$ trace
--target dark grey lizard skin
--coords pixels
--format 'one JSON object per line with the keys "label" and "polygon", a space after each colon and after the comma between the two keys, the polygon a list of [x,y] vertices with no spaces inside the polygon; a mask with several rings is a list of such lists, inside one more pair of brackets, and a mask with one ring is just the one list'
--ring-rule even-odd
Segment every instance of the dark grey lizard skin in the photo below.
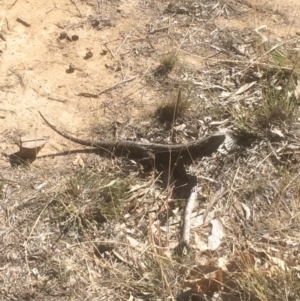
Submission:
{"label": "dark grey lizard skin", "polygon": [[57,133],[67,139],[78,144],[97,148],[101,151],[119,156],[128,156],[132,158],[151,158],[156,160],[154,161],[163,164],[167,164],[171,162],[175,162],[180,157],[184,163],[190,163],[194,160],[204,156],[208,156],[215,152],[225,139],[225,133],[216,133],[211,136],[184,144],[168,144],[146,143],[122,140],[120,141],[102,141],[86,139],[81,139],[68,134],[65,132],[57,128],[52,124],[39,112],[45,123]]}

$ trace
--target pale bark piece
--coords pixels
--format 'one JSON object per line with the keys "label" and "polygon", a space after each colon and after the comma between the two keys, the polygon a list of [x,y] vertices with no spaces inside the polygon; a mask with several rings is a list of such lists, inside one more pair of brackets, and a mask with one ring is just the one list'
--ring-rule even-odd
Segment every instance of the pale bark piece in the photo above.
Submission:
{"label": "pale bark piece", "polygon": [[197,186],[194,186],[191,191],[190,197],[189,197],[185,211],[184,219],[183,232],[182,239],[182,243],[186,245],[187,246],[189,245],[190,237],[191,220],[191,216],[194,206],[195,201],[197,197]]}
{"label": "pale bark piece", "polygon": [[221,241],[224,236],[224,229],[222,224],[220,220],[216,219],[212,220],[211,221],[212,227],[212,231],[210,236],[208,238],[208,248],[211,250],[216,250],[219,246],[221,243]]}

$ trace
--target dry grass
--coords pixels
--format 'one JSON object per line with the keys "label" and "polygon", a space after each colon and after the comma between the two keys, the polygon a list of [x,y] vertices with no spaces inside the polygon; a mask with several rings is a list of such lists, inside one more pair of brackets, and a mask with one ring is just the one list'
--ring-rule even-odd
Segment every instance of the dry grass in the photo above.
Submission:
{"label": "dry grass", "polygon": [[168,53],[170,54],[163,55],[161,59],[160,60],[160,64],[156,69],[154,73],[157,76],[167,76],[174,68],[179,60],[177,55],[174,53]]}
{"label": "dry grass", "polygon": [[[169,32],[157,31],[150,45],[164,53],[176,45],[183,55],[197,55],[201,47],[216,50],[217,62],[209,59],[200,72],[195,68],[175,69],[179,57],[173,53],[164,56],[155,74],[177,83],[183,78],[193,86],[189,99],[165,97],[168,101],[159,103],[156,108],[158,119],[171,122],[179,116],[184,124],[192,125],[186,130],[179,131],[179,140],[194,139],[194,132],[200,124],[202,134],[215,131],[219,126],[232,129],[239,138],[235,152],[218,153],[193,164],[190,170],[198,179],[198,202],[195,211],[199,212],[191,221],[196,224],[192,231],[189,249],[179,250],[185,201],[171,199],[173,186],[163,187],[161,179],[155,172],[147,173],[141,170],[137,163],[126,159],[102,158],[88,153],[84,158],[86,167],[73,165],[74,158],[71,154],[58,162],[64,162],[54,166],[50,158],[42,158],[33,164],[3,171],[5,179],[0,178],[1,200],[0,204],[1,272],[0,280],[2,300],[241,300],[257,301],[278,300],[293,301],[300,300],[299,271],[299,203],[300,197],[298,99],[295,95],[298,77],[298,64],[293,51],[295,40],[285,44],[285,48],[275,47],[256,47],[258,37],[246,32],[231,32],[214,27],[212,20],[220,15],[234,14],[234,10],[224,2],[205,1],[197,4],[191,1],[169,6],[159,1],[144,2],[144,9],[162,12],[159,19],[153,13],[153,23],[160,29],[167,23]],[[208,241],[212,220],[218,220],[223,226],[224,234],[216,250],[209,248]],[[239,35],[248,37],[249,52],[254,59],[247,62],[239,51]],[[141,82],[157,96],[167,92],[158,80],[157,85]],[[211,205],[205,223],[201,219],[216,192],[223,187],[225,192]],[[161,136],[153,128],[154,120],[148,128],[161,140]],[[256,138],[246,144],[249,134]],[[203,271],[209,268],[216,268],[213,272]],[[190,287],[193,291],[182,292]],[[246,88],[241,92],[237,90],[241,87]]]}
{"label": "dry grass", "polygon": [[[253,102],[250,107],[250,111],[248,106],[237,106],[233,109],[232,114],[236,121],[236,125],[238,129],[246,134],[249,133],[256,135],[270,135],[273,128],[276,127],[282,129],[287,132],[292,129],[297,117],[298,109],[297,105],[298,99],[297,92],[297,86],[299,75],[299,66],[297,56],[289,49],[285,49],[284,51],[294,58],[288,60],[288,57],[284,55],[283,50],[280,53],[279,49],[275,49],[270,54],[267,61],[265,69],[265,73],[259,81],[260,97],[260,102]],[[285,62],[285,69],[281,69],[283,62]]]}

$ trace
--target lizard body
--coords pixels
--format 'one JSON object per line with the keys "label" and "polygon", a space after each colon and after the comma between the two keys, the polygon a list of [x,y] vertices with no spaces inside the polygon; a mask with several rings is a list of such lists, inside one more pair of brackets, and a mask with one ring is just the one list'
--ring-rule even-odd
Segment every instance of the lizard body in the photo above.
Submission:
{"label": "lizard body", "polygon": [[211,136],[184,144],[169,144],[147,143],[123,140],[117,141],[103,141],[77,138],[59,129],[51,123],[39,112],[46,124],[61,136],[71,141],[81,145],[98,148],[100,151],[109,152],[119,156],[126,156],[128,155],[133,158],[144,158],[149,157],[162,164],[170,163],[170,159],[174,163],[179,157],[183,159],[184,162],[191,162],[196,159],[204,156],[208,156],[218,149],[218,148],[225,140],[225,133],[217,133]]}

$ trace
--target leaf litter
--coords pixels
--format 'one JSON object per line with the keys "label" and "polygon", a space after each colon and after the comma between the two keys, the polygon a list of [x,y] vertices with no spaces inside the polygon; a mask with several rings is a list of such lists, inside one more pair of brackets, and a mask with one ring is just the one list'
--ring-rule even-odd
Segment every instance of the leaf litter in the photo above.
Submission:
{"label": "leaf litter", "polygon": [[[296,38],[286,43],[277,43],[261,29],[242,32],[214,26],[209,22],[218,16],[235,17],[250,10],[246,3],[238,5],[228,2],[207,2],[195,3],[189,2],[183,4],[169,5],[157,4],[163,13],[163,21],[168,25],[167,30],[156,30],[165,26],[152,26],[153,43],[156,47],[169,36],[176,35],[182,44],[181,51],[196,55],[203,45],[218,61],[208,60],[202,71],[186,67],[184,77],[190,97],[197,100],[195,107],[201,111],[198,116],[191,115],[176,126],[178,138],[184,141],[192,136],[187,131],[203,135],[224,124],[238,137],[225,153],[221,151],[192,165],[189,171],[196,176],[201,192],[195,196],[187,213],[187,200],[172,198],[172,187],[164,188],[158,177],[139,171],[132,162],[100,158],[91,154],[88,161],[81,155],[67,157],[60,166],[54,165],[48,157],[32,165],[5,171],[5,179],[0,178],[2,200],[0,210],[2,250],[1,271],[11,277],[2,277],[4,294],[7,298],[53,298],[93,299],[118,300],[173,299],[188,300],[188,296],[196,295],[207,300],[215,300],[218,294],[225,300],[244,300],[241,296],[252,297],[256,291],[263,295],[263,290],[283,273],[288,279],[300,264],[297,255],[299,240],[297,232],[299,221],[299,175],[297,168],[299,157],[297,142],[298,122],[289,124],[290,115],[284,120],[283,109],[289,110],[287,98],[281,99],[264,91],[265,87],[275,90],[284,87],[294,80],[289,74],[291,67],[287,64],[286,69],[276,66],[276,59],[288,59],[288,53],[282,57],[272,53],[283,46],[298,47]],[[164,140],[167,136],[155,122],[146,129],[150,136]],[[179,253],[185,211],[188,231],[184,241],[189,248]],[[95,17],[68,24],[68,28],[94,24]],[[271,47],[262,54],[254,46],[269,41]],[[179,79],[176,70],[168,75],[173,82]],[[181,286],[191,289],[190,295],[184,293]],[[297,99],[299,87],[291,89]],[[260,296],[254,300],[268,300],[269,296]],[[267,54],[273,54],[272,63],[267,59]],[[185,23],[194,21],[187,31]],[[268,123],[263,123],[262,116],[268,119]],[[272,102],[263,102],[268,96]],[[159,20],[153,16],[153,24]],[[263,288],[258,283],[267,283]],[[206,29],[203,20],[208,22]],[[14,287],[17,280],[20,286]]]}

